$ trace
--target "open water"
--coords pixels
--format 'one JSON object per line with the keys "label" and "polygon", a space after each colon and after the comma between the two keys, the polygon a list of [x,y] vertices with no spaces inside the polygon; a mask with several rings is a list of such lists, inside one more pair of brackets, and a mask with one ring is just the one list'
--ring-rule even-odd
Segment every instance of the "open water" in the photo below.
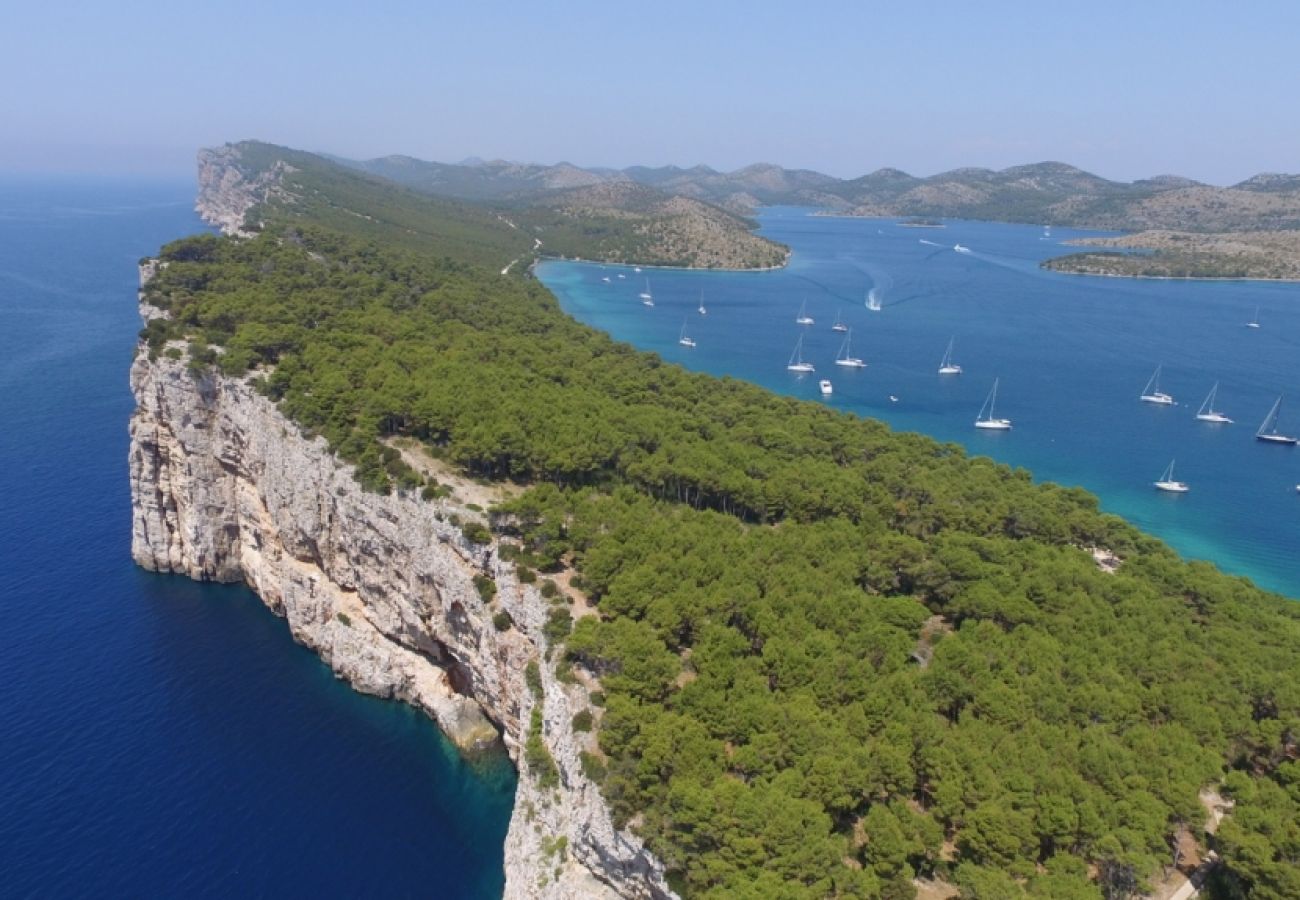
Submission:
{"label": "open water", "polygon": [[194,185],[65,181],[0,183],[0,686],[0,896],[209,897],[499,897],[503,841],[514,793],[514,771],[503,757],[470,767],[427,719],[403,705],[360,696],[341,682],[246,590],[145,573],[131,564],[127,473],[128,369],[138,328],[136,262],[168,240],[203,229],[191,210]]}
{"label": "open water", "polygon": [[[1300,599],[1300,450],[1258,443],[1253,434],[1279,394],[1288,393],[1278,424],[1283,432],[1300,435],[1300,284],[1145,280],[1072,276],[1041,270],[1040,261],[1070,251],[1060,243],[1086,232],[950,220],[944,228],[903,228],[893,220],[812,216],[808,209],[770,208],[760,214],[761,233],[794,248],[791,264],[781,271],[747,273],[644,269],[552,260],[538,267],[538,275],[570,314],[618,338],[695,370],[734,377],[965,446],[967,450],[1029,469],[1036,479],[1086,487],[1100,496],[1103,506],[1166,540],[1186,556],[1212,560],[1225,570],[1249,576],[1263,586]],[[996,411],[1015,425],[1010,432],[985,432],[972,425],[996,377],[1001,378]],[[852,354],[869,362],[857,372],[833,364],[844,336],[830,329],[838,314],[852,329]],[[1217,406],[1236,423],[1210,426],[1194,416],[1215,381],[1220,381]],[[1160,386],[1178,405],[1158,408],[1137,399],[1157,365],[1164,365]],[[1187,495],[1161,494],[1151,484],[1176,457],[1176,476],[1192,487]],[[805,358],[817,366],[816,374],[798,377],[784,368],[801,333]],[[938,376],[937,367],[951,337],[963,375]],[[803,301],[816,324],[802,328],[793,322]],[[691,350],[677,344],[683,324],[698,344]],[[648,279],[655,306],[646,308],[638,298]],[[832,379],[834,394],[823,400],[817,382]],[[873,289],[881,309],[866,307]],[[1258,307],[1259,329],[1247,328]],[[702,293],[707,315],[697,314]]]}

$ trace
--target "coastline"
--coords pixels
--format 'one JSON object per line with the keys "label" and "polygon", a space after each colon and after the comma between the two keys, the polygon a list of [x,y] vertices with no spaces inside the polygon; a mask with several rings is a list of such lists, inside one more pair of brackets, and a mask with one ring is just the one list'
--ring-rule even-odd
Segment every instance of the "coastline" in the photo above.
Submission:
{"label": "coastline", "polygon": [[1245,276],[1238,277],[1218,276],[1168,276],[1136,274],[1076,271],[1053,268],[1047,265],[1051,260],[1046,260],[1038,265],[1041,270],[1063,275],[1104,278],[1186,282],[1243,282],[1267,284],[1273,283],[1284,284],[1300,284],[1300,278],[1273,278]]}
{"label": "coastline", "polygon": [[721,267],[678,266],[671,265],[624,262],[613,262],[577,257],[556,256],[539,254],[529,268],[529,272],[542,262],[572,262],[609,267],[629,269],[648,269],[696,272],[743,273],[755,273],[779,271],[787,268],[793,255],[793,251],[787,251],[784,260],[778,265],[771,266],[739,268]]}

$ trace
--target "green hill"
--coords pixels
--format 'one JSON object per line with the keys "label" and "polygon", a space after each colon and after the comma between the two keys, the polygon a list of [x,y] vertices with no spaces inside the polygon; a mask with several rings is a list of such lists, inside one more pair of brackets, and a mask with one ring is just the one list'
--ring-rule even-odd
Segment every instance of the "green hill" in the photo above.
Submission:
{"label": "green hill", "polygon": [[[144,331],[151,353],[187,337],[193,366],[250,376],[306,431],[323,434],[374,491],[430,489],[382,441],[402,434],[479,477],[520,481],[529,490],[493,515],[496,529],[517,543],[517,565],[546,574],[569,565],[597,611],[573,625],[562,603],[552,617],[550,666],[582,668],[600,678],[599,752],[583,760],[618,819],[644,835],[686,897],[912,897],[914,875],[945,879],[969,898],[1124,896],[1170,861],[1176,841],[1212,845],[1223,859],[1215,887],[1224,897],[1300,897],[1300,607],[1202,563],[1185,563],[1161,543],[1099,510],[1095,499],[934,441],[736,382],[687,372],[572,321],[537,282],[498,277],[498,255],[463,250],[465,235],[491,229],[478,210],[431,204],[401,188],[292,157],[292,198],[265,202],[252,239],[197,237],[169,245],[146,298],[171,313]],[[1199,793],[1215,787],[1237,804],[1211,839]],[[1097,567],[1094,547],[1119,556],[1117,572]]]}

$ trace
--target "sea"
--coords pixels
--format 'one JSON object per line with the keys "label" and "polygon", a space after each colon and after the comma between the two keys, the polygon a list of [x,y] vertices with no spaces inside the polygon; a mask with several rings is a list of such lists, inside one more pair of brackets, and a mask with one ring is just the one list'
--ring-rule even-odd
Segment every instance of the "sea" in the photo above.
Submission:
{"label": "sea", "polygon": [[192,211],[193,182],[0,179],[0,685],[0,895],[7,897],[499,897],[503,886],[502,847],[514,795],[515,773],[504,755],[466,762],[428,719],[404,705],[359,695],[336,679],[313,653],[293,643],[286,626],[245,589],[144,572],[131,563],[127,469],[128,371],[140,323],[136,309],[137,261],[170,240],[205,228]]}
{"label": "sea", "polygon": [[[1087,277],[1046,271],[1039,263],[1074,250],[1065,242],[1098,232],[955,220],[935,228],[908,227],[893,219],[833,217],[802,208],[774,207],[759,213],[760,233],[793,248],[788,267],[766,272],[717,272],[627,267],[549,260],[535,270],[571,315],[619,339],[693,370],[740,378],[778,392],[931,436],[1029,471],[1036,480],[1083,487],[1099,496],[1102,507],[1164,540],[1187,558],[1208,560],[1269,590],[1300,599],[1300,449],[1259,443],[1254,435],[1280,395],[1279,431],[1300,435],[1300,284]],[[1012,420],[1012,430],[997,433],[973,427],[997,379],[996,417]],[[866,359],[867,368],[854,371],[834,364],[846,334],[831,330],[837,319],[851,328],[850,355]],[[1217,382],[1216,408],[1235,422],[1209,425],[1195,416]],[[1169,495],[1153,488],[1171,462],[1189,492]],[[1159,367],[1159,389],[1176,399],[1167,407],[1138,400]],[[800,377],[785,369],[802,336],[802,355],[817,371]],[[950,339],[962,374],[942,376],[937,371]],[[823,397],[819,380],[830,379],[833,393]],[[802,307],[815,324],[796,325]],[[645,306],[638,295],[648,289],[655,305]],[[696,346],[678,344],[684,332]]]}

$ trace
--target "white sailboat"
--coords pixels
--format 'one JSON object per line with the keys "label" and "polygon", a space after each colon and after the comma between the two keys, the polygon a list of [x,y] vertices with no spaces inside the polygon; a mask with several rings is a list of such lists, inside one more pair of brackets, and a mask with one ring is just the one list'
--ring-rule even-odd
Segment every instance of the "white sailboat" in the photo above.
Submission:
{"label": "white sailboat", "polygon": [[1230,424],[1234,420],[1215,410],[1214,405],[1219,383],[1216,381],[1196,415],[1197,420],[1212,423]]}
{"label": "white sailboat", "polygon": [[700,301],[698,309],[698,314],[702,316],[707,315],[707,311],[704,302],[704,295],[703,290],[701,292]]}
{"label": "white sailboat", "polygon": [[975,423],[976,428],[992,430],[1010,430],[1012,426],[1011,420],[995,417],[995,402],[999,383],[999,379],[995,378],[993,386],[982,407]]}
{"label": "white sailboat", "polygon": [[696,344],[695,340],[687,335],[686,330],[686,319],[684,318],[678,341],[679,345],[689,348],[695,348]]}
{"label": "white sailboat", "polygon": [[951,338],[948,345],[937,372],[942,375],[953,375],[962,373],[962,367],[952,362],[952,357],[954,342],[955,338]]}
{"label": "white sailboat", "polygon": [[837,309],[836,319],[833,325],[831,326],[831,330],[837,332],[847,332],[849,328],[848,324],[843,323],[841,319],[840,310]]}
{"label": "white sailboat", "polygon": [[831,396],[833,393],[833,387],[832,382],[828,379],[820,379],[819,386],[820,393],[824,396]]}
{"label": "white sailboat", "polygon": [[814,372],[815,368],[812,363],[804,361],[802,357],[802,345],[803,337],[801,334],[793,351],[787,366],[789,371],[801,374]]}
{"label": "white sailboat", "polygon": [[1257,440],[1269,443],[1291,446],[1297,445],[1300,439],[1279,433],[1277,429],[1277,420],[1283,396],[1279,396],[1265,419],[1261,424],[1255,435]]}
{"label": "white sailboat", "polygon": [[1153,486],[1157,489],[1165,492],[1176,493],[1185,493],[1189,491],[1189,486],[1184,482],[1175,480],[1173,475],[1174,469],[1174,460],[1171,460],[1169,465],[1157,481],[1153,482]]}
{"label": "white sailboat", "polygon": [[1159,380],[1162,368],[1159,364],[1139,397],[1140,401],[1160,405],[1173,405],[1175,401],[1171,395],[1160,390]]}
{"label": "white sailboat", "polygon": [[654,306],[653,296],[651,292],[648,276],[645,281],[645,290],[640,293],[639,296],[642,303],[647,306]]}
{"label": "white sailboat", "polygon": [[849,368],[865,368],[868,364],[862,359],[850,355],[851,333],[850,329],[846,334],[836,358],[836,365]]}
{"label": "white sailboat", "polygon": [[801,304],[799,313],[795,320],[796,324],[803,326],[813,325],[815,321],[814,319],[806,314],[806,299]]}
{"label": "white sailboat", "polygon": [[1259,319],[1259,313],[1260,307],[1257,306],[1253,317],[1250,322],[1246,323],[1246,327],[1256,329],[1260,328]]}

